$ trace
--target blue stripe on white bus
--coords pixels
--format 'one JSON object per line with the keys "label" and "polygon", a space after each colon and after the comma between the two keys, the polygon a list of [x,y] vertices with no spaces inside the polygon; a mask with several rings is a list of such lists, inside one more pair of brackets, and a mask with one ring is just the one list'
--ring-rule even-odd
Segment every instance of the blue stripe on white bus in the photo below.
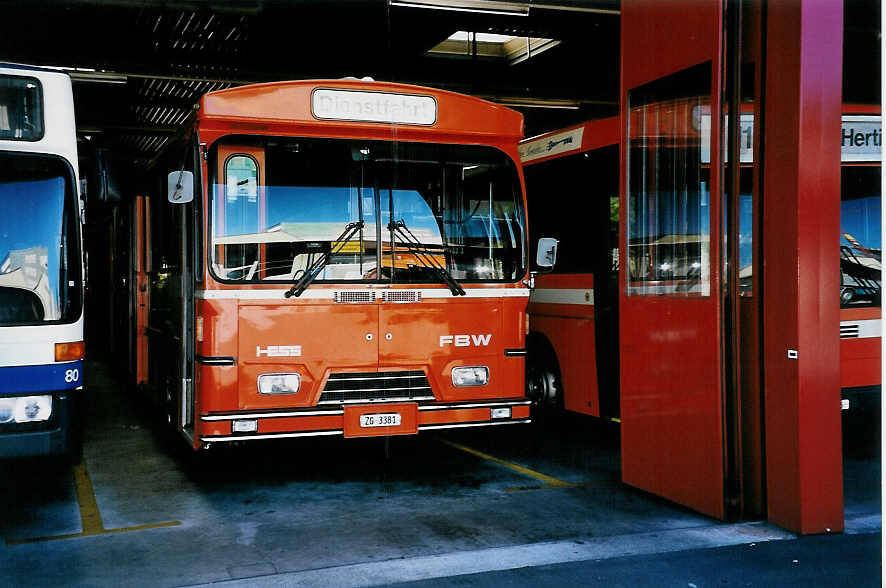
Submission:
{"label": "blue stripe on white bus", "polygon": [[46,392],[50,391],[75,388],[82,386],[83,382],[83,360],[78,361],[41,365],[0,367],[0,395],[16,395],[26,393]]}

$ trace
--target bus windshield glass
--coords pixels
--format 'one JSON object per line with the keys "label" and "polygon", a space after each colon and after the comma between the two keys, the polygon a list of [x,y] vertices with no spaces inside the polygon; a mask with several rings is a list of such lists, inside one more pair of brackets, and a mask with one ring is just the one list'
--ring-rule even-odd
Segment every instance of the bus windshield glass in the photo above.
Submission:
{"label": "bus windshield glass", "polygon": [[219,280],[243,282],[298,280],[325,255],[325,261],[314,282],[441,283],[443,273],[460,282],[513,282],[522,277],[525,265],[525,223],[518,173],[512,160],[504,153],[491,147],[408,143],[344,139],[270,139],[259,142],[233,137],[214,148],[214,179],[211,194],[211,269]]}
{"label": "bus windshield glass", "polygon": [[62,159],[50,156],[0,152],[0,210],[6,211],[0,217],[0,325],[6,326],[44,323],[48,321],[74,321],[79,315],[79,263],[76,215],[72,187],[72,170]]}

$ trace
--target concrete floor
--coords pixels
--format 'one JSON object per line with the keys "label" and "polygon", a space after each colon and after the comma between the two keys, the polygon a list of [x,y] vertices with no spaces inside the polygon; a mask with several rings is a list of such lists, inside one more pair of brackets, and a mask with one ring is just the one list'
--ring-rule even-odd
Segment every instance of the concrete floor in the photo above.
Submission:
{"label": "concrete floor", "polygon": [[[739,550],[777,540],[800,545],[793,535],[763,522],[724,524],[620,484],[617,431],[585,417],[566,417],[547,424],[449,432],[383,440],[310,439],[217,448],[199,460],[152,428],[138,401],[123,393],[103,364],[93,362],[87,375],[93,401],[83,464],[72,468],[48,460],[0,463],[0,581],[1,585],[180,586],[214,583],[250,586],[375,585],[412,581],[438,585],[533,585],[609,578],[601,561],[616,565],[631,557],[660,561],[709,553],[711,558],[753,558]],[[879,585],[880,465],[871,437],[847,443],[845,468],[847,533],[839,538],[856,557],[841,562],[857,572],[854,585]],[[821,558],[826,561],[832,544],[823,539]]]}

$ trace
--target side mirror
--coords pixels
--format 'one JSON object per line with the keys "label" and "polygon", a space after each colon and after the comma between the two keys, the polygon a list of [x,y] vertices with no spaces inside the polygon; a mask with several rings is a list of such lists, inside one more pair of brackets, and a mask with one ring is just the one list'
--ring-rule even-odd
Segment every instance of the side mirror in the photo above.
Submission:
{"label": "side mirror", "polygon": [[192,201],[194,196],[193,191],[193,173],[189,171],[182,171],[169,172],[167,185],[168,189],[168,202],[175,204],[184,204]]}
{"label": "side mirror", "polygon": [[538,242],[536,264],[540,269],[552,269],[556,262],[558,245],[559,241],[553,238],[540,238]]}

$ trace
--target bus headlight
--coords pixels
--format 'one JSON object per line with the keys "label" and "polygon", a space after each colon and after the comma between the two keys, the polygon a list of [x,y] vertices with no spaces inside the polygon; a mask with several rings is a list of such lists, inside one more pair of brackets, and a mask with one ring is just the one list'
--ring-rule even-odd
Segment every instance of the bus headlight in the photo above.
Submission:
{"label": "bus headlight", "polygon": [[271,395],[284,394],[294,394],[298,392],[300,385],[300,375],[297,373],[282,373],[278,374],[264,374],[259,376],[258,383],[259,393]]}
{"label": "bus headlight", "polygon": [[52,395],[36,396],[12,397],[0,399],[0,423],[8,423],[14,421],[18,423],[47,421],[50,417],[52,412]]}
{"label": "bus headlight", "polygon": [[15,399],[13,398],[0,398],[0,424],[4,424],[12,421],[14,417]]}
{"label": "bus headlight", "polygon": [[452,369],[451,376],[453,385],[458,387],[475,386],[483,386],[487,385],[489,372],[488,367],[484,366],[472,366],[468,367],[456,367]]}

